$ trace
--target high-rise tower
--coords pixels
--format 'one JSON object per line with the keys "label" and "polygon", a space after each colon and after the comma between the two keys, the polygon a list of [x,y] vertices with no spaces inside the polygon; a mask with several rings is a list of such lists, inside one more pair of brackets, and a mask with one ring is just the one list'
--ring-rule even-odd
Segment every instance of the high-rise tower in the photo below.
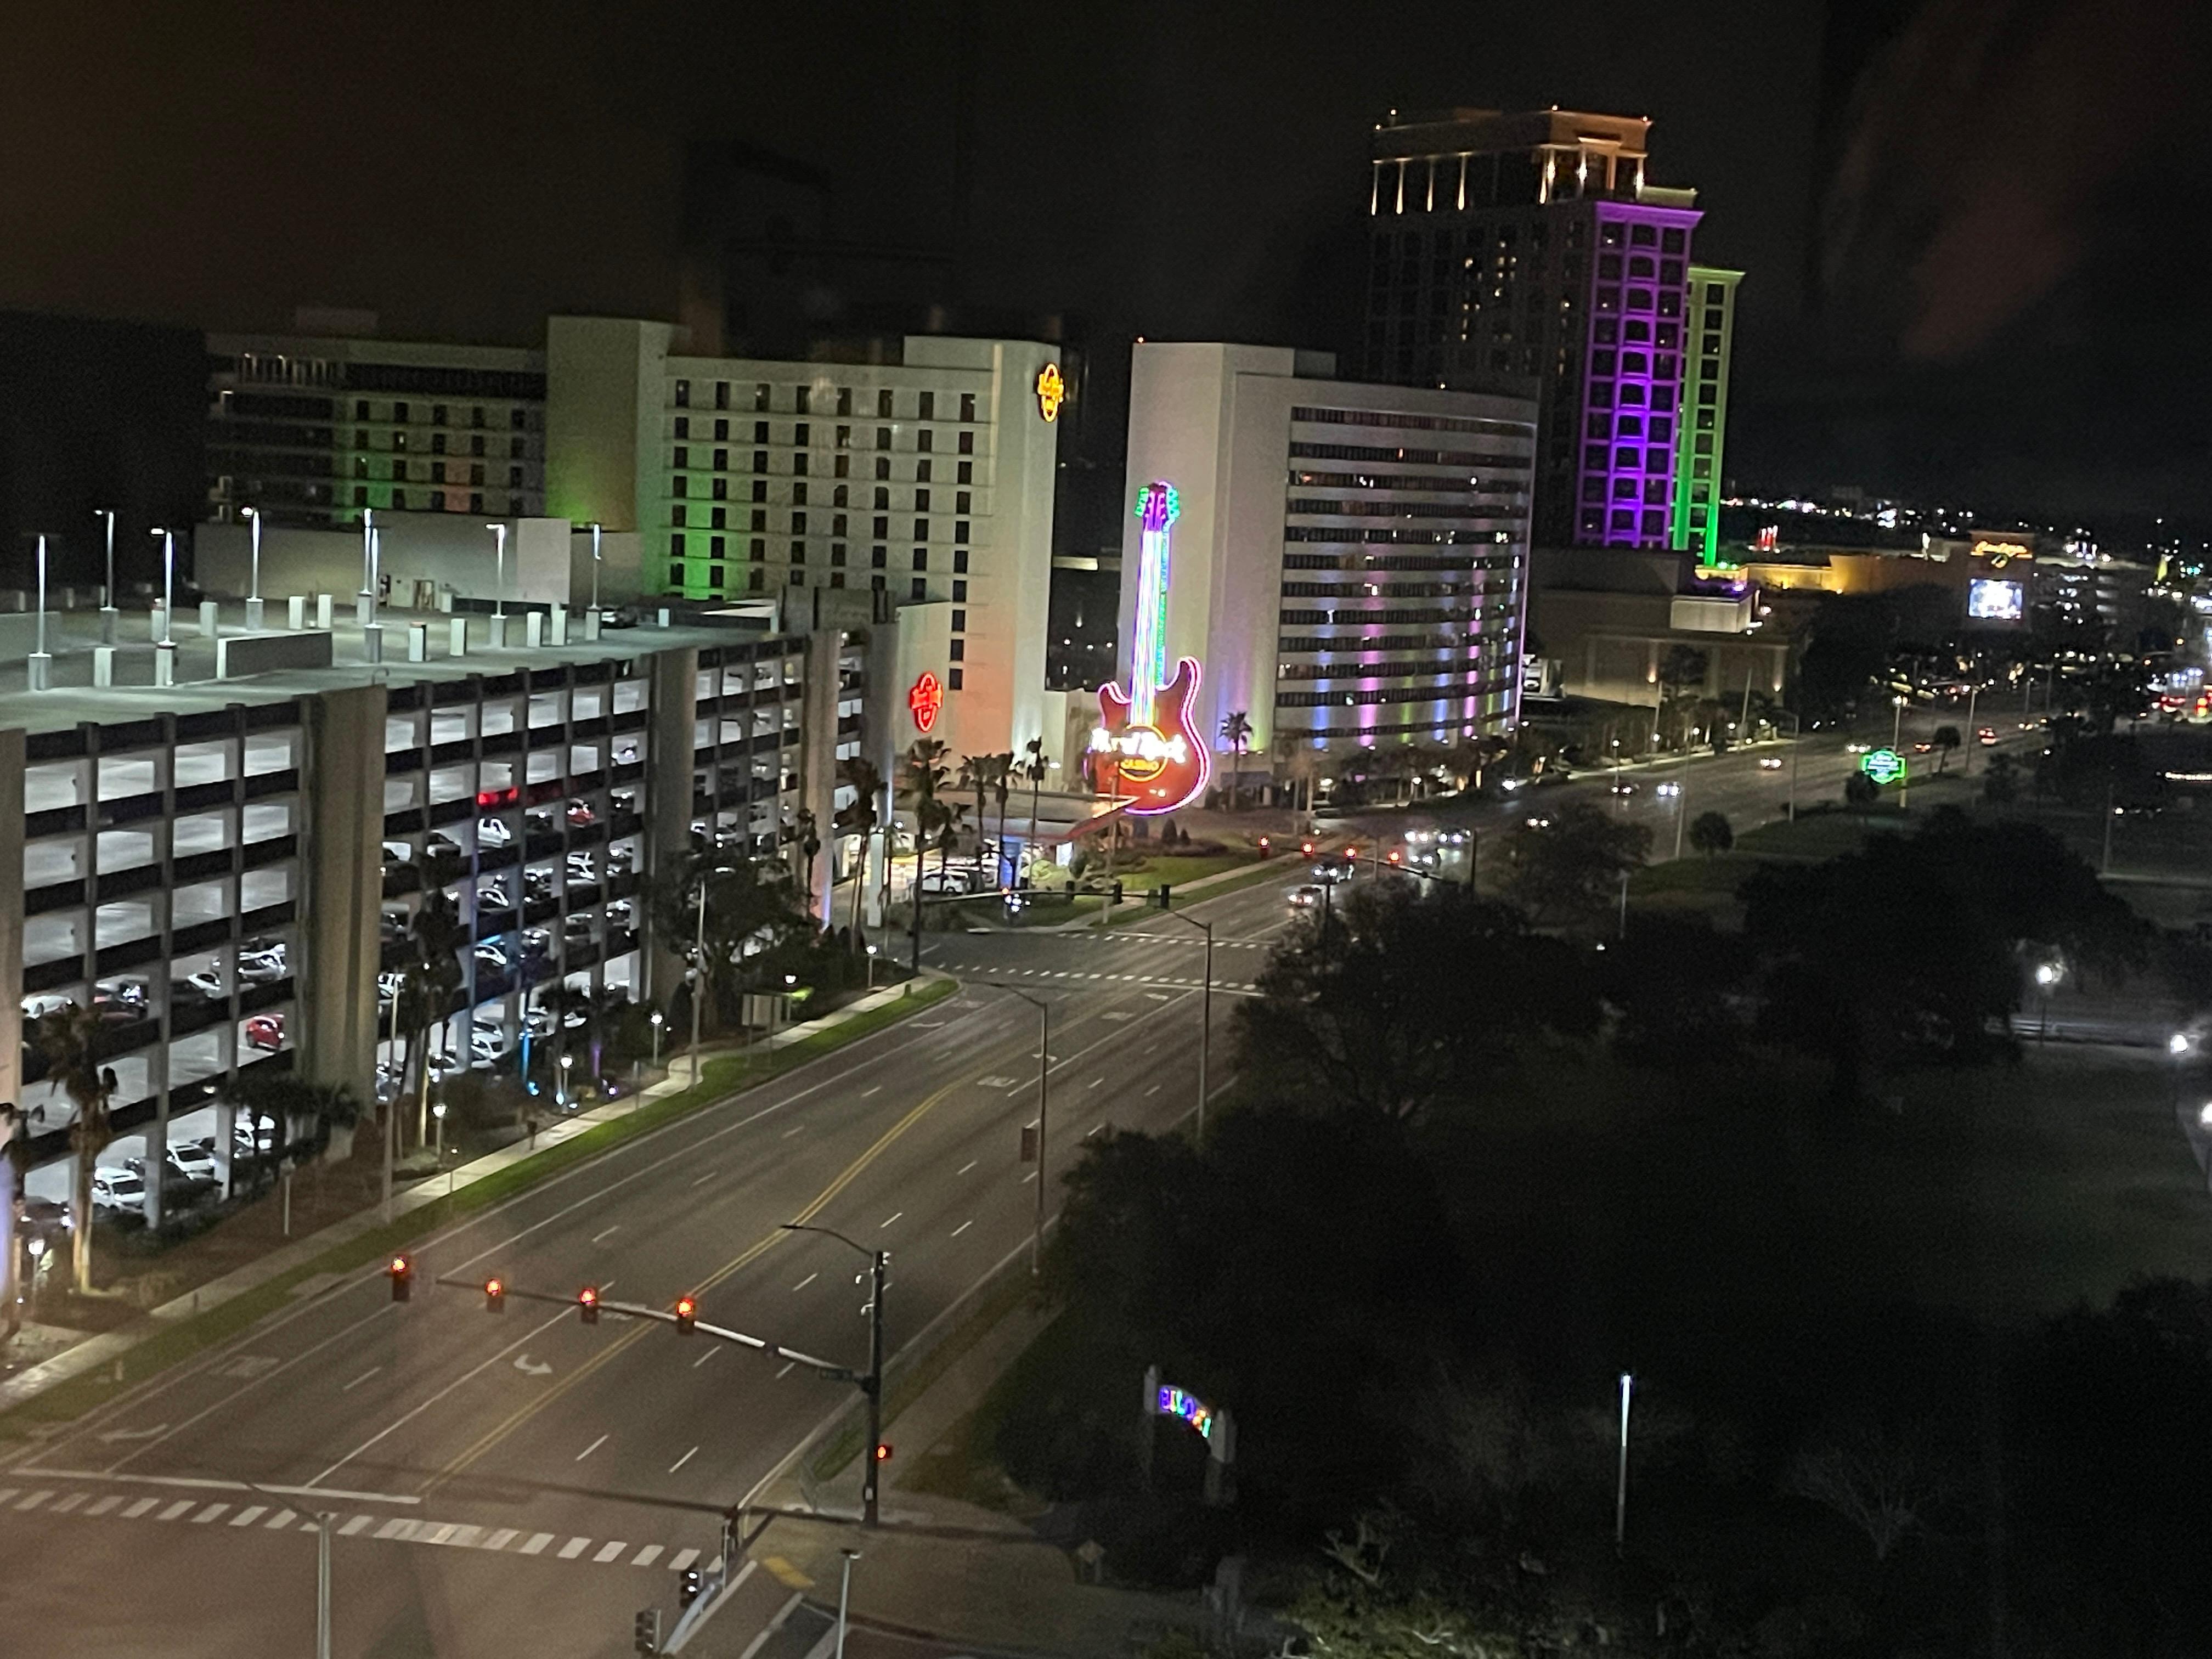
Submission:
{"label": "high-rise tower", "polygon": [[1534,504],[1536,540],[1545,544],[1666,548],[1673,517],[1692,236],[1701,216],[1692,190],[1658,188],[1646,181],[1648,119],[1552,111],[1520,113],[1473,109],[1390,118],[1374,132],[1370,203],[1372,232],[1365,353],[1370,379],[1455,390],[1534,392],[1541,409]]}

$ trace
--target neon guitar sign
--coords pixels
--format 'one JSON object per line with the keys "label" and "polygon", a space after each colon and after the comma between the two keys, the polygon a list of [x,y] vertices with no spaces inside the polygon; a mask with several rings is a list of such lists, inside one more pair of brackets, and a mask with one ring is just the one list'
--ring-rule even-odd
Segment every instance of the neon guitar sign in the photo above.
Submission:
{"label": "neon guitar sign", "polygon": [[1170,574],[1170,529],[1180,512],[1176,491],[1166,482],[1153,482],[1139,491],[1137,505],[1141,546],[1129,690],[1110,683],[1099,690],[1103,723],[1091,734],[1090,757],[1093,785],[1133,799],[1127,810],[1134,816],[1173,812],[1200,795],[1210,772],[1210,747],[1194,724],[1192,710],[1200,678],[1200,664],[1191,657],[1181,658],[1170,679],[1166,674],[1165,626]]}

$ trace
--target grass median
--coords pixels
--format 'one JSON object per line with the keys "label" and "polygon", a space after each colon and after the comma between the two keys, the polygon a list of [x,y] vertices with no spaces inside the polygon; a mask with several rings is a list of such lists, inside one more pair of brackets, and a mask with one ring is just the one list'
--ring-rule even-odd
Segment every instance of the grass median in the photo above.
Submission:
{"label": "grass median", "polygon": [[392,1221],[343,1242],[206,1311],[153,1330],[109,1364],[64,1381],[0,1415],[0,1439],[21,1439],[75,1419],[199,1352],[215,1346],[295,1300],[302,1284],[325,1275],[350,1273],[471,1215],[478,1213],[545,1180],[727,1097],[759,1085],[885,1028],[954,994],[957,982],[938,977],[914,985],[906,997],[853,1017],[770,1053],[740,1054],[707,1060],[702,1085],[642,1103],[620,1118],[597,1124]]}

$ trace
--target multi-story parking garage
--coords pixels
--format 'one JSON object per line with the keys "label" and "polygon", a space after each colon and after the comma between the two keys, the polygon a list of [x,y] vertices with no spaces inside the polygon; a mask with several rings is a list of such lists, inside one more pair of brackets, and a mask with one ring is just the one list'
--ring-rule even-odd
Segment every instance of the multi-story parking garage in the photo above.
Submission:
{"label": "multi-story parking garage", "polygon": [[[237,1081],[260,1066],[349,1086],[362,1102],[395,1079],[402,1038],[391,1029],[396,970],[416,951],[415,917],[433,890],[445,893],[461,927],[456,992],[432,1043],[448,1068],[520,1066],[526,1033],[547,1031],[554,987],[665,1000],[678,964],[647,950],[642,883],[696,835],[751,856],[775,856],[803,809],[826,827],[837,806],[836,762],[860,750],[868,641],[865,625],[786,635],[758,616],[606,631],[596,641],[493,650],[483,617],[468,623],[466,652],[371,664],[358,629],[327,629],[329,665],[215,679],[215,641],[197,635],[179,646],[175,685],[155,689],[143,625],[126,617],[111,685],[89,685],[92,628],[56,617],[55,690],[24,690],[21,665],[0,663],[0,778],[21,777],[22,811],[0,798],[0,868],[19,857],[21,884],[0,884],[0,1021],[22,1020],[23,1043],[0,1042],[29,1138],[32,1195],[60,1200],[68,1193],[70,1098],[42,1073],[30,1021],[65,1002],[98,1008],[117,1139],[100,1162],[159,1167],[167,1149],[204,1138],[227,1176]],[[448,648],[453,618],[381,613],[395,641],[416,623]],[[20,950],[6,949],[8,913],[20,904]]]}

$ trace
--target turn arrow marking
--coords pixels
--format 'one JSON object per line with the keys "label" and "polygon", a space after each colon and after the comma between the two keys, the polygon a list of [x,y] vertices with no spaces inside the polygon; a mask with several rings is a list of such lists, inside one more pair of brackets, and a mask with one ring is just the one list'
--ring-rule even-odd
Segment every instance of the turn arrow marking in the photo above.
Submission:
{"label": "turn arrow marking", "polygon": [[540,1376],[550,1375],[555,1368],[549,1363],[532,1361],[526,1352],[517,1356],[514,1363],[515,1369],[529,1376]]}

